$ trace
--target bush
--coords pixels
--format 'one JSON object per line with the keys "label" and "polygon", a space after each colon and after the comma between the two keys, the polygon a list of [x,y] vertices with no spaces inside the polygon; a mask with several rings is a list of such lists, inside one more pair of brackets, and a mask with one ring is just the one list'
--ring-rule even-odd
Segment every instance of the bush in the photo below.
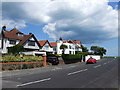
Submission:
{"label": "bush", "polygon": [[7,62],[11,62],[20,61],[20,57],[19,56],[15,56],[11,54],[12,55],[7,55],[3,57],[0,61],[6,63]]}
{"label": "bush", "polygon": [[70,54],[64,54],[62,55],[63,59],[68,60],[78,60],[79,59],[80,60],[81,59],[81,55],[77,54],[76,55]]}
{"label": "bush", "polygon": [[65,63],[66,64],[71,63],[80,62],[82,58],[83,57],[79,54],[74,55],[72,54],[63,54],[62,57]]}
{"label": "bush", "polygon": [[[0,62],[6,63],[9,62],[21,62],[20,56],[18,55],[14,56],[16,55],[11,54],[9,55],[5,55],[1,60],[0,58]],[[42,56],[25,56],[22,58],[22,62],[26,62],[25,61],[27,62],[36,61],[43,61],[43,60]]]}
{"label": "bush", "polygon": [[23,64],[22,67],[22,69],[27,69],[27,65],[25,64]]}
{"label": "bush", "polygon": [[16,45],[12,47],[8,48],[8,53],[17,54],[19,54],[19,52],[24,51],[25,51],[24,47],[21,45],[17,45],[19,44]]}

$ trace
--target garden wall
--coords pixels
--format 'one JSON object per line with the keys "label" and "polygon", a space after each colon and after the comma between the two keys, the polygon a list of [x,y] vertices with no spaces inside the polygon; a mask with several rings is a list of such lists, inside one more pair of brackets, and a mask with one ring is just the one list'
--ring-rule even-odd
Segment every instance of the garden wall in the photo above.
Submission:
{"label": "garden wall", "polygon": [[2,64],[2,71],[10,70],[14,70],[27,69],[35,68],[39,67],[43,67],[43,61],[36,61],[32,62],[14,62],[4,63],[0,63],[1,66]]}

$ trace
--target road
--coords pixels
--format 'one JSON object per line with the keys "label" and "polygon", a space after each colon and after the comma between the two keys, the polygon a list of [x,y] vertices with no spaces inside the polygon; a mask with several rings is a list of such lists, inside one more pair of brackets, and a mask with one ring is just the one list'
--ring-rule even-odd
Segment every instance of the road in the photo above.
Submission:
{"label": "road", "polygon": [[118,60],[114,58],[111,58],[107,59],[107,58],[104,60],[102,60],[98,62],[95,64],[89,64],[79,65],[79,64],[75,66],[74,65],[69,68],[59,69],[57,70],[40,73],[31,74],[27,75],[22,75],[7,77],[2,78],[2,88],[118,88]]}

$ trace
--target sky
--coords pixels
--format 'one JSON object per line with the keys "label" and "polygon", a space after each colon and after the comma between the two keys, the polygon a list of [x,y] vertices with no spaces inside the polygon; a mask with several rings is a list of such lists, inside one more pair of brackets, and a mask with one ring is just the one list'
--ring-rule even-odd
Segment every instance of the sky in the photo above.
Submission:
{"label": "sky", "polygon": [[14,1],[16,0],[3,0],[0,12],[2,12],[2,22],[0,25],[1,28],[4,25],[6,25],[8,31],[15,27],[22,32],[26,34],[33,33],[36,37],[38,41],[41,40],[48,40],[51,42],[58,40],[60,36],[61,37],[65,40],[78,40],[82,42],[89,50],[91,46],[96,45],[102,47],[103,47],[108,50],[107,51],[106,56],[118,56],[118,0],[90,0],[21,0],[17,2]]}

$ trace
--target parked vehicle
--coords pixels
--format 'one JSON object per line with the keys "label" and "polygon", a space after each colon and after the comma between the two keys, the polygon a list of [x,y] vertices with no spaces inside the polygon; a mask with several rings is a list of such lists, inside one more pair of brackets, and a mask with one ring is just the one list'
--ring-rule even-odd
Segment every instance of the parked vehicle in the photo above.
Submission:
{"label": "parked vehicle", "polygon": [[47,62],[52,63],[52,65],[58,65],[59,63],[58,57],[54,56],[48,56],[47,58]]}
{"label": "parked vehicle", "polygon": [[97,60],[93,58],[89,58],[86,63],[86,64],[91,63],[96,63],[97,61]]}

